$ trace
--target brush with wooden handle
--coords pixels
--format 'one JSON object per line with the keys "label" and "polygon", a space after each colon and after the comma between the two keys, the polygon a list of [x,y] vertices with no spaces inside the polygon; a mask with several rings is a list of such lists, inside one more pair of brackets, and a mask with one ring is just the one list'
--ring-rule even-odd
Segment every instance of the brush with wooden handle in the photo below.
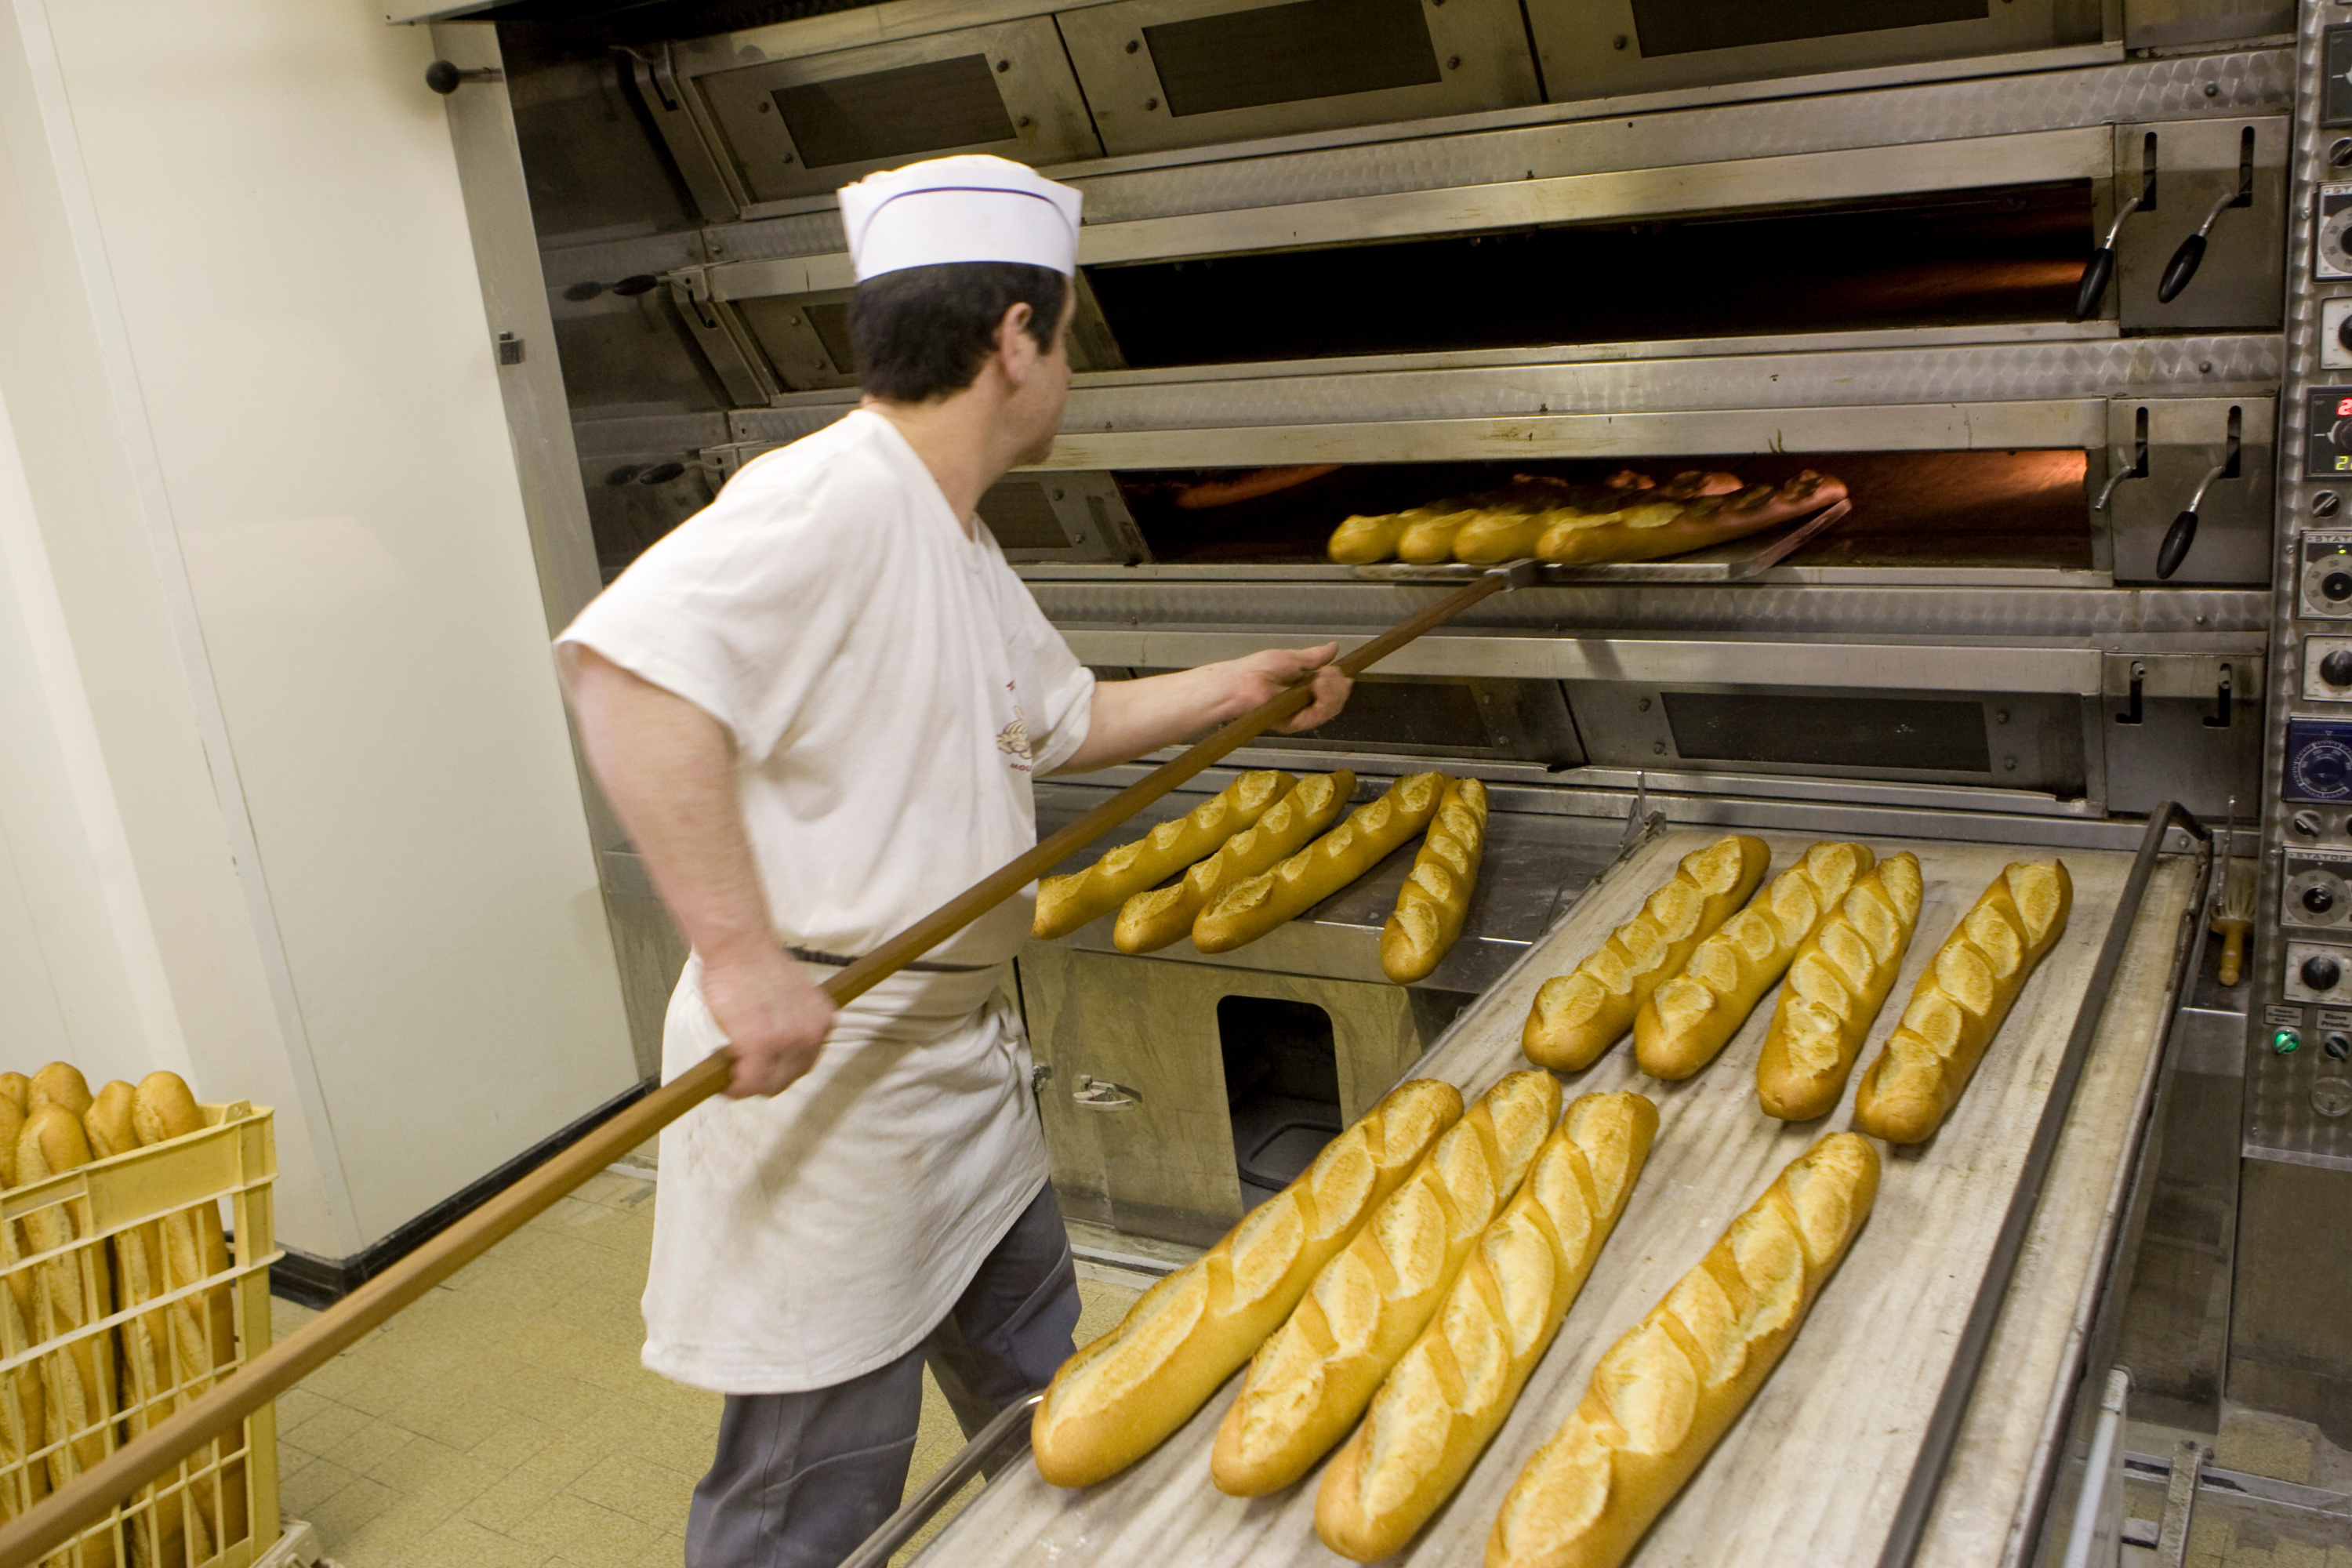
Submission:
{"label": "brush with wooden handle", "polygon": [[2229,861],[2221,896],[2211,921],[2211,929],[2224,940],[2218,977],[2224,987],[2236,986],[2242,977],[2246,942],[2253,925],[2258,885],[2258,862],[2248,858],[2233,858]]}

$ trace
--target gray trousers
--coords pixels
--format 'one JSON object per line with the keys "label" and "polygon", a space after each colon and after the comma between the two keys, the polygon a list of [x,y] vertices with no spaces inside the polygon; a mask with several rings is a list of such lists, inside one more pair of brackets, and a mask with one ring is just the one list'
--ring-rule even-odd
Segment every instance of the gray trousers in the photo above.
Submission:
{"label": "gray trousers", "polygon": [[803,1393],[726,1396],[713,1465],[693,1491],[685,1547],[686,1568],[833,1568],[897,1510],[901,1500],[919,1421],[922,1366],[928,1363],[969,1438],[1005,1406],[1045,1384],[1071,1352],[1080,1309],[1073,1260],[1059,1208],[1048,1185],[1000,1241],[955,1305],[923,1344],[892,1363],[839,1385]]}

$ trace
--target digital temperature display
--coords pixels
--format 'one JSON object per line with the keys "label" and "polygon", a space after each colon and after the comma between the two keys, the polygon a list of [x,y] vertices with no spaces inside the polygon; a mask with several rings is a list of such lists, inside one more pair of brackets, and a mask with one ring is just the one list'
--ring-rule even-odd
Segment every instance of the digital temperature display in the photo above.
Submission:
{"label": "digital temperature display", "polygon": [[2306,471],[2312,478],[2352,473],[2352,387],[2311,388],[2308,400]]}

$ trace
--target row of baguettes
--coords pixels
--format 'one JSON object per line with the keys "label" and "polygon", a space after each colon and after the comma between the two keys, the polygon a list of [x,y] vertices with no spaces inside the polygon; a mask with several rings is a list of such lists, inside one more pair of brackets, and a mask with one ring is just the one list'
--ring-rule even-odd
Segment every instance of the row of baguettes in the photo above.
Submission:
{"label": "row of baguettes", "polygon": [[1657,560],[1718,544],[1809,515],[1846,498],[1845,485],[1807,469],[1780,485],[1743,486],[1736,475],[1691,471],[1659,484],[1633,472],[1620,473],[1603,485],[1580,485],[1543,476],[1519,476],[1500,490],[1433,501],[1402,512],[1348,517],[1333,532],[1327,552],[1335,563],[1367,564],[1395,559],[1425,565],[1451,561],[1486,564],[1531,558],[1560,565]]}
{"label": "row of baguettes", "polygon": [[[1401,1551],[1452,1496],[1509,1415],[1621,1216],[1659,1125],[1655,1105],[1637,1093],[1588,1094],[1566,1108],[1554,1077],[1542,1070],[1508,1074],[1463,1115],[1458,1092],[1426,1079],[1401,1086],[1289,1187],[1197,1261],[1153,1287],[1118,1327],[1075,1355],[1055,1378],[1033,1422],[1032,1447],[1045,1479],[1071,1488],[1100,1482],[1133,1463],[1187,1421],[1246,1357],[1249,1368],[1215,1441],[1211,1477],[1227,1493],[1260,1497],[1295,1483],[1339,1444],[1318,1487],[1315,1530],[1332,1551],[1368,1563]],[[1527,1464],[1494,1524],[1486,1556],[1496,1568],[1604,1568],[1621,1562],[1736,1419],[1779,1361],[1872,1207],[1880,1160],[1868,1141],[1846,1132],[1827,1137],[1790,1165],[1670,1294],[1605,1355],[1577,1413]]]}
{"label": "row of baguettes", "polygon": [[[1540,987],[1521,1033],[1528,1058],[1556,1070],[1581,1071],[1632,1029],[1642,1070],[1665,1079],[1687,1079],[1714,1059],[1772,985],[1787,977],[1757,1065],[1759,1104],[1781,1120],[1811,1120],[1834,1110],[1864,1040],[1898,973],[1921,910],[1925,889],[1916,858],[1905,851],[1880,861],[1865,845],[1817,843],[1750,904],[1771,858],[1761,839],[1734,835],[1684,857],[1667,882],[1576,968]],[[1958,924],[1919,978],[1898,1025],[1862,1079],[1854,1126],[1894,1143],[1917,1143],[1931,1136],[1958,1101],[2028,977],[2064,931],[2073,890],[2063,862],[2010,864]]]}
{"label": "row of baguettes", "polygon": [[1117,908],[1114,942],[1123,952],[1149,952],[1188,935],[1204,953],[1230,951],[1265,935],[1358,879],[1419,833],[1424,841],[1381,937],[1382,971],[1400,984],[1427,977],[1461,933],[1483,854],[1488,805],[1483,783],[1431,773],[1410,775],[1331,827],[1356,786],[1348,771],[1300,779],[1277,770],[1249,772],[1184,817],[1160,824],[1141,838],[1116,847],[1083,871],[1041,880],[1033,931],[1040,940],[1064,936]]}
{"label": "row of baguettes", "polygon": [[[226,1289],[216,1289],[129,1319],[116,1328],[81,1338],[16,1370],[14,1412],[0,1399],[0,1518],[11,1517],[110,1453],[120,1436],[133,1436],[203,1392],[236,1355],[233,1306]],[[8,1266],[0,1303],[20,1344],[65,1335],[226,1270],[227,1256],[219,1214],[208,1204],[118,1233],[87,1260],[96,1296],[84,1289],[83,1258],[70,1250],[25,1268],[18,1259],[70,1247],[82,1236],[70,1206],[56,1204],[0,1226],[0,1263]],[[202,1116],[185,1081],[167,1070],[152,1074],[136,1086],[115,1080],[93,1095],[78,1068],[57,1061],[32,1075],[0,1073],[0,1187],[16,1188],[201,1129]],[[132,1567],[204,1560],[247,1532],[242,1486],[224,1484],[216,1505],[212,1487],[190,1485],[160,1503],[152,1486],[136,1499],[125,1542],[100,1537],[83,1542],[83,1561],[92,1568],[107,1568],[126,1545]]]}

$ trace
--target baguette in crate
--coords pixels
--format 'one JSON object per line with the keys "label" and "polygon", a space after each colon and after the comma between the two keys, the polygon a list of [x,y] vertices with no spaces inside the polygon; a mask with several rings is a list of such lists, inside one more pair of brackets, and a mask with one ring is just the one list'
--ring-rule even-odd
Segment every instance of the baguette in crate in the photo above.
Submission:
{"label": "baguette in crate", "polygon": [[[268,1265],[274,1258],[270,1203],[275,1167],[271,1111],[246,1103],[199,1105],[178,1076],[159,1071],[134,1087],[117,1081],[93,1097],[77,1069],[57,1062],[31,1077],[0,1073],[0,1519],[13,1517],[198,1395],[268,1343]],[[199,1451],[45,1562],[53,1568],[246,1568],[275,1543],[278,1527],[274,1410],[266,1405],[236,1432]]]}

